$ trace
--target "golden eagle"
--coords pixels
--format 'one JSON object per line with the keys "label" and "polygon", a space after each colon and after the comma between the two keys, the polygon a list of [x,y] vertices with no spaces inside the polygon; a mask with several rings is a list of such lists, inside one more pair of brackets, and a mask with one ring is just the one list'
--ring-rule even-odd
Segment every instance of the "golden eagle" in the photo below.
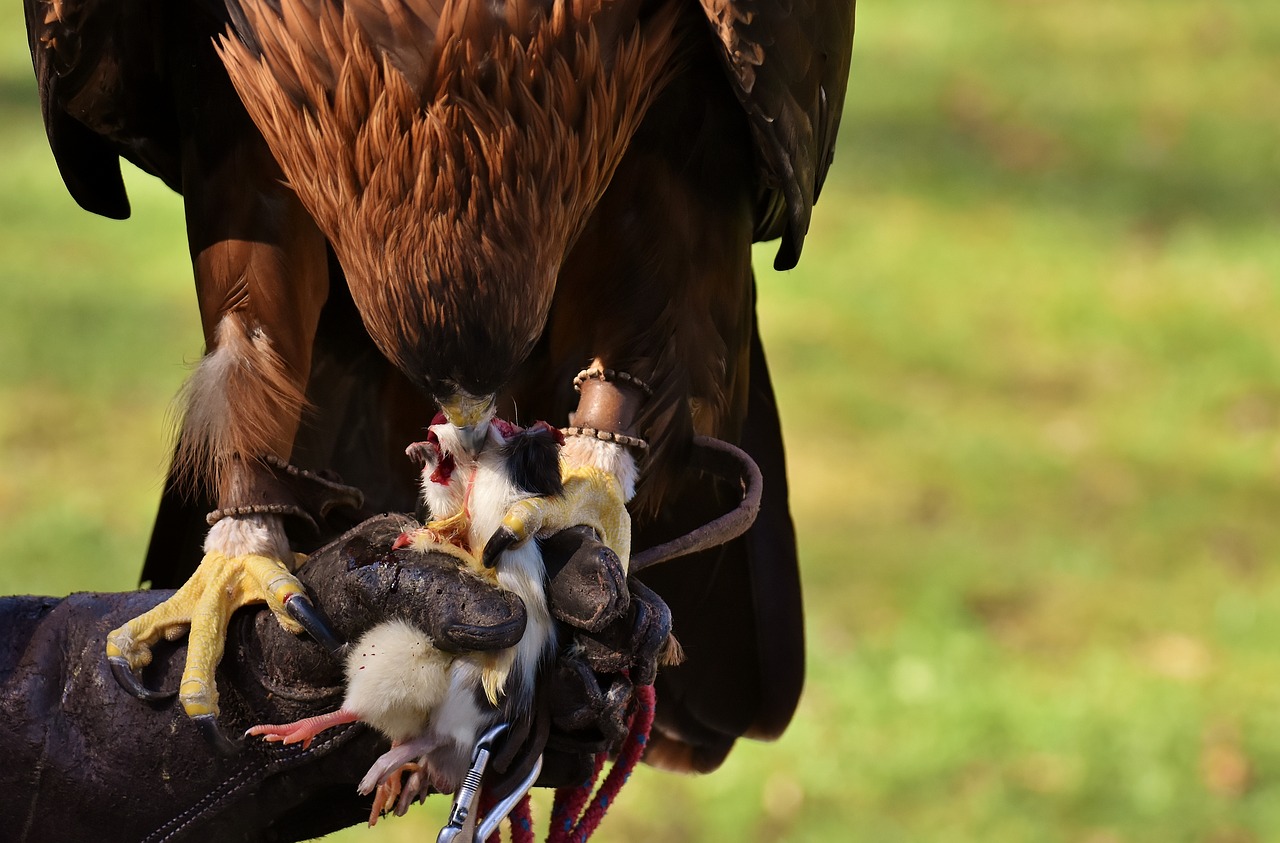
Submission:
{"label": "golden eagle", "polygon": [[181,696],[189,715],[211,717],[218,711],[213,678],[227,618],[239,604],[266,599],[277,612],[296,590],[294,553],[325,537],[333,519],[415,506],[414,467],[402,454],[440,407],[464,439],[482,437],[493,415],[571,425],[565,470],[591,479],[570,509],[537,526],[509,518],[508,543],[543,528],[591,522],[627,505],[633,529],[611,539],[620,556],[686,531],[716,512],[736,493],[692,476],[686,462],[695,432],[737,442],[761,464],[766,491],[757,524],[737,541],[642,576],[668,602],[688,660],[659,674],[657,721],[648,760],[681,769],[713,770],[739,736],[779,735],[794,711],[804,675],[801,599],[778,416],[756,325],[751,242],[781,238],[776,265],[795,264],[832,154],[844,96],[853,30],[854,0],[137,0],[25,0],[29,37],[50,144],[69,192],[84,209],[117,219],[130,213],[117,159],[126,158],[182,194],[206,351],[184,394],[184,420],[143,575],[157,586],[186,584],[174,599],[112,634],[108,653],[132,670],[147,663],[151,643],[189,628],[191,643]]}

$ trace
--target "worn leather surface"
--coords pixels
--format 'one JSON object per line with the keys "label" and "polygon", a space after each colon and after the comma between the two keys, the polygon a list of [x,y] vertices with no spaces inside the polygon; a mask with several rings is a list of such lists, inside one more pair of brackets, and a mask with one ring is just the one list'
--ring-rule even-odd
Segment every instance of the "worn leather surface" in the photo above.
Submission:
{"label": "worn leather surface", "polygon": [[[367,820],[370,798],[356,795],[356,783],[387,744],[376,732],[358,724],[326,731],[308,750],[248,740],[234,757],[219,756],[173,698],[147,704],[127,694],[114,680],[104,656],[105,633],[169,596],[169,591],[0,598],[0,784],[0,841],[289,841],[307,839]],[[671,623],[664,603],[641,585],[630,599],[620,570],[600,574],[585,560],[609,561],[589,531],[578,530],[547,548],[551,595],[570,595],[571,609],[562,615],[596,628],[593,632],[562,624],[563,651],[557,663],[545,672],[538,705],[497,757],[495,785],[517,781],[544,747],[548,757],[540,785],[575,784],[590,768],[591,754],[616,744],[623,732],[633,676],[651,676]],[[509,646],[524,632],[525,612],[520,600],[463,571],[451,556],[390,550],[396,536],[414,521],[402,516],[382,516],[361,524],[312,556],[298,574],[338,635],[349,640],[389,616],[409,617],[434,636],[439,646],[478,651]],[[286,722],[333,710],[342,699],[342,665],[318,644],[284,632],[266,610],[245,609],[233,618],[219,675],[222,731],[233,738],[255,723]],[[176,690],[184,661],[184,644],[158,645],[155,660],[142,674],[149,687]]]}
{"label": "worn leather surface", "polygon": [[545,757],[537,787],[576,786],[590,775],[595,754],[615,749],[625,737],[633,685],[653,683],[661,656],[667,651],[672,615],[663,600],[633,577],[629,579],[616,555],[587,527],[573,527],[540,542],[548,577],[548,597],[561,645],[555,662],[543,670],[534,710],[513,723],[512,737],[496,754],[489,783],[496,795],[504,795],[514,783],[523,780],[539,753]]}
{"label": "worn leather surface", "polygon": [[579,400],[576,410],[569,415],[570,425],[636,436],[635,420],[643,406],[646,396],[642,390],[626,382],[613,382],[595,378],[588,378],[581,383]]}
{"label": "worn leather surface", "polygon": [[[128,695],[112,677],[103,652],[106,632],[164,599],[170,591],[116,594],[74,594],[64,599],[21,597],[0,600],[0,759],[0,839],[11,841],[284,841],[304,839],[367,819],[369,799],[356,796],[355,784],[387,745],[374,731],[358,725],[327,731],[309,750],[248,741],[234,757],[219,756],[173,699],[147,704]],[[408,519],[387,517],[367,522],[314,555],[299,574],[342,637],[351,638],[376,621],[396,614],[412,619],[443,641],[472,650],[508,646],[523,632],[525,614],[519,600],[458,569],[453,557],[388,549]],[[233,737],[257,722],[284,722],[332,710],[342,701],[341,665],[314,642],[285,633],[266,611],[244,610],[232,620],[226,655],[218,672],[224,732]],[[183,644],[161,646],[143,676],[149,686],[176,690],[183,663]]]}

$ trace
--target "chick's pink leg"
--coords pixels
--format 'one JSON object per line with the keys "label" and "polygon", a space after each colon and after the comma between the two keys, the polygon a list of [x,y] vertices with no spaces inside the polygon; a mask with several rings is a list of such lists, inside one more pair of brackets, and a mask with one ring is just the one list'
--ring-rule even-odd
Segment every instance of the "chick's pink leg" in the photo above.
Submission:
{"label": "chick's pink leg", "polygon": [[343,707],[328,714],[307,718],[288,724],[266,724],[254,726],[246,731],[246,736],[264,736],[267,741],[290,744],[302,741],[304,748],[308,748],[313,738],[321,732],[332,727],[357,721],[357,716]]}

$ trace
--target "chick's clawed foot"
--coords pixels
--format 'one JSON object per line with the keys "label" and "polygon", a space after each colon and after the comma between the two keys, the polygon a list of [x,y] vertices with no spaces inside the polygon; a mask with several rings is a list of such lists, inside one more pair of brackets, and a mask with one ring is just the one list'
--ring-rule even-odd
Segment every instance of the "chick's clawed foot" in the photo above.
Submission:
{"label": "chick's clawed foot", "polygon": [[223,653],[228,623],[235,611],[244,606],[265,602],[286,630],[298,635],[305,630],[289,609],[307,601],[305,589],[282,561],[259,555],[229,556],[216,552],[208,552],[191,578],[171,598],[108,634],[106,650],[113,672],[126,689],[147,700],[166,696],[144,688],[137,674],[152,661],[152,646],[162,638],[175,641],[189,632],[188,653],[178,695],[186,713],[193,718],[212,718],[219,714],[215,672]]}
{"label": "chick's clawed foot", "polygon": [[[377,785],[370,814],[369,825],[374,826],[379,818],[390,812],[402,817],[414,802],[422,802],[430,793],[433,785],[429,782],[429,770],[416,762],[409,762],[392,771]],[[407,781],[401,778],[408,773]]]}
{"label": "chick's clawed foot", "polygon": [[525,498],[512,506],[502,521],[502,525],[489,540],[483,552],[485,566],[493,566],[504,551],[520,545],[534,537],[545,537],[576,526],[587,526],[595,531],[602,542],[612,550],[625,567],[630,557],[631,525],[621,485],[613,474],[592,466],[566,468],[563,474],[563,494]]}
{"label": "chick's clawed foot", "polygon": [[444,749],[446,743],[436,736],[427,733],[404,742],[397,742],[373,764],[360,783],[358,790],[361,794],[375,793],[368,824],[374,825],[381,816],[390,811],[401,817],[415,801],[422,801],[433,790],[442,793],[451,793],[456,789],[459,777],[444,772],[445,758],[440,758],[441,766],[433,763],[432,758],[438,753],[450,754]]}

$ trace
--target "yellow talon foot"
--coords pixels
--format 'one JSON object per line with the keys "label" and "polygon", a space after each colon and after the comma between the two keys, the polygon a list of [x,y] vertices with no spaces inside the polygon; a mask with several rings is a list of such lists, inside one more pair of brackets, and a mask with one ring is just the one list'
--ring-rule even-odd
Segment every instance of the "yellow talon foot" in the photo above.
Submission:
{"label": "yellow talon foot", "polygon": [[533,537],[544,537],[575,526],[584,525],[594,529],[604,544],[614,551],[625,570],[630,559],[631,525],[620,483],[612,474],[591,466],[565,469],[563,476],[564,492],[559,496],[525,498],[513,506],[503,519],[502,526],[487,543],[483,556],[484,565],[492,567],[505,549],[519,545]]}
{"label": "yellow talon foot", "polygon": [[188,654],[178,695],[189,717],[217,717],[218,697],[214,676],[224,650],[227,625],[235,611],[244,606],[266,602],[285,630],[300,634],[305,628],[286,611],[286,601],[295,596],[305,597],[305,589],[280,560],[254,555],[232,557],[216,552],[207,553],[192,577],[170,599],[108,634],[106,650],[114,672],[127,688],[145,699],[163,696],[144,689],[135,674],[152,661],[151,647],[162,638],[174,641],[189,631]]}

